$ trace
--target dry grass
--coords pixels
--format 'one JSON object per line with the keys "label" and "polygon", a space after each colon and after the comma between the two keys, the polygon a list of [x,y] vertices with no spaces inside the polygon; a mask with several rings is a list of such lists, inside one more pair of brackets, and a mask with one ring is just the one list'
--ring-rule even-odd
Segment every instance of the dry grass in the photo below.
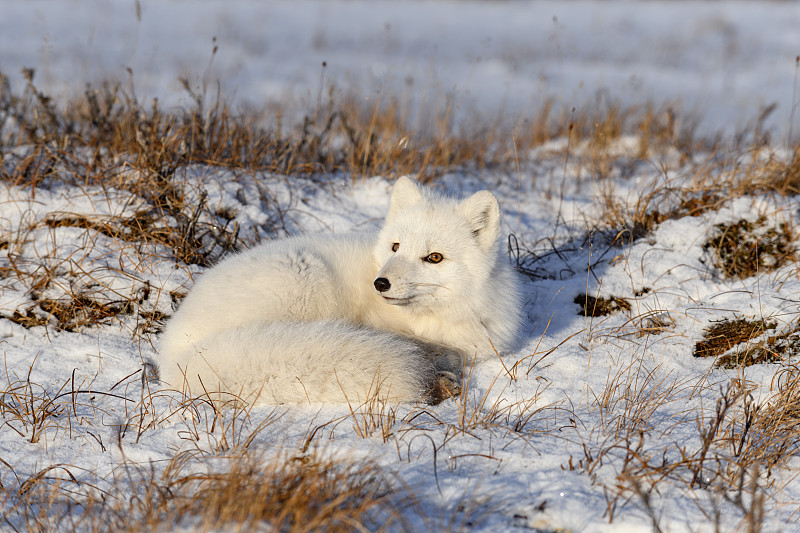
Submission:
{"label": "dry grass", "polygon": [[[798,455],[797,394],[797,369],[794,365],[782,372],[776,392],[768,403],[758,404],[740,381],[734,380],[720,389],[711,405],[677,418],[666,428],[659,422],[668,406],[689,401],[697,385],[693,380],[679,380],[660,372],[658,368],[645,370],[640,363],[633,362],[609,377],[605,390],[595,397],[591,407],[601,415],[600,423],[583,431],[582,456],[572,456],[561,468],[585,472],[595,484],[602,486],[607,505],[606,516],[611,523],[623,509],[634,506],[644,511],[650,518],[654,531],[660,531],[671,520],[655,503],[665,486],[695,494],[692,500],[711,525],[723,530],[738,522],[735,530],[761,531],[765,515],[765,504],[780,487],[774,470],[790,465]],[[721,516],[723,503],[732,515]],[[670,445],[664,441],[679,439]]]}
{"label": "dry grass", "polygon": [[717,357],[738,345],[749,341],[764,334],[768,330],[775,329],[776,323],[766,321],[762,319],[753,319],[738,318],[734,319],[725,319],[713,324],[706,329],[703,340],[696,342],[693,356],[698,357]]}
{"label": "dry grass", "polygon": [[[378,436],[386,443],[396,444],[399,455],[406,446],[409,462],[419,436],[435,430],[438,435],[447,424],[421,405],[408,410],[373,400],[351,410],[351,414],[311,428],[296,446],[286,444],[273,454],[262,442],[285,414],[285,410],[260,411],[256,418],[251,407],[236,398],[188,397],[150,388],[150,381],[136,372],[103,391],[72,378],[52,393],[50,387],[32,381],[33,364],[23,379],[8,373],[8,384],[0,393],[0,415],[16,437],[51,446],[59,442],[83,439],[91,450],[106,453],[113,447],[122,458],[107,474],[68,464],[53,464],[26,474],[0,458],[0,520],[13,531],[171,531],[182,528],[194,531],[240,530],[245,531],[457,531],[482,520],[485,504],[467,497],[432,517],[414,494],[415,486],[407,484],[400,475],[385,470],[375,460],[328,447],[326,443],[347,427],[341,423],[351,421],[353,433],[366,440]],[[173,425],[184,444],[179,449],[156,451],[169,457],[148,462],[130,461],[126,456],[147,433]],[[455,434],[444,430],[442,443],[429,438],[434,456],[432,476],[438,485],[437,468],[453,468],[460,455],[436,461]],[[524,436],[524,424],[540,411],[531,399],[524,409],[505,408],[505,418]],[[496,410],[486,415],[472,414],[473,427],[501,427]],[[119,421],[112,441],[100,427],[110,420]]]}
{"label": "dry grass", "polygon": [[[702,340],[695,344],[694,357],[717,357],[715,365],[724,368],[734,368],[758,364],[779,362],[800,354],[800,336],[796,325],[786,326],[783,331],[768,335],[767,331],[775,331],[777,322],[769,322],[763,319],[725,319],[708,327]],[[754,343],[749,342],[760,337],[765,337]]]}
{"label": "dry grass", "polygon": [[743,219],[730,224],[720,224],[716,226],[716,231],[703,246],[711,252],[714,265],[725,277],[743,279],[764,272],[770,272],[794,260],[796,251],[793,242],[797,238],[793,228],[786,223],[782,223],[776,228],[767,226],[765,217],[761,217],[754,222]]}
{"label": "dry grass", "polygon": [[[32,380],[35,360],[22,378],[6,370],[7,384],[0,393],[0,415],[12,436],[53,447],[57,442],[84,440],[90,449],[105,452],[115,446],[124,460],[106,476],[68,464],[54,464],[28,475],[18,474],[13,465],[1,460],[0,489],[0,521],[13,530],[48,531],[170,531],[182,526],[199,532],[233,528],[251,531],[307,531],[312,530],[371,531],[411,529],[406,520],[419,512],[412,494],[399,478],[386,473],[372,460],[336,457],[310,445],[313,435],[307,437],[301,451],[268,455],[251,444],[285,414],[279,410],[260,414],[260,420],[253,420],[251,409],[240,402],[219,403],[206,397],[181,399],[162,391],[151,390],[149,381],[135,371],[105,391],[72,377],[55,390]],[[126,448],[139,442],[143,435],[166,424],[178,424],[178,433],[189,447],[165,460],[142,464],[126,460]],[[119,420],[114,442],[102,428],[110,420]]]}
{"label": "dry grass", "polygon": [[24,377],[18,376],[6,366],[5,375],[6,386],[0,392],[0,415],[4,421],[1,427],[10,428],[15,434],[33,444],[41,442],[46,444],[59,438],[75,438],[79,436],[96,441],[101,449],[105,449],[98,432],[94,433],[89,429],[80,428],[86,420],[99,418],[110,413],[99,398],[135,404],[134,400],[114,391],[117,386],[135,376],[138,372],[131,374],[106,391],[92,390],[91,384],[84,380],[76,381],[75,372],[55,389],[39,383],[31,379],[38,356],[34,356]]}
{"label": "dry grass", "polygon": [[668,220],[674,220],[688,216],[698,216],[705,212],[720,208],[725,200],[717,193],[709,192],[714,189],[714,185],[704,184],[695,189],[691,188],[677,188],[655,186],[645,193],[638,195],[635,205],[629,206],[615,197],[612,191],[605,192],[600,199],[602,212],[599,218],[601,227],[610,228],[615,235],[613,240],[619,245],[629,243],[646,236],[660,224]]}
{"label": "dry grass", "polygon": [[[631,242],[646,236],[661,223],[689,216],[698,216],[710,211],[716,211],[733,199],[755,194],[776,193],[788,197],[798,193],[796,184],[800,150],[799,146],[793,149],[790,156],[772,151],[765,147],[751,149],[724,147],[715,147],[701,157],[695,156],[680,166],[681,175],[678,180],[670,177],[668,172],[677,170],[666,161],[652,162],[659,171],[654,178],[640,187],[632,202],[618,197],[614,182],[610,180],[599,180],[599,198],[600,214],[594,222],[599,228],[611,233],[619,245]],[[720,226],[721,241],[707,244],[714,249],[725,247],[730,239],[749,238],[748,242],[734,243],[745,245],[756,257],[764,252],[764,248],[773,246],[777,267],[794,252],[790,242],[796,238],[793,228],[784,225],[769,229],[764,228],[766,220],[760,219],[755,222],[740,221],[730,226]],[[612,159],[610,163],[615,175],[625,175],[625,159]],[[773,263],[766,259],[766,267],[773,267]],[[735,228],[736,224],[744,224],[742,228]],[[734,272],[724,275],[739,276]]]}
{"label": "dry grass", "polygon": [[[718,358],[713,366],[739,370],[740,376],[714,391],[709,376],[689,376],[664,372],[647,347],[647,338],[672,326],[671,312],[656,310],[643,313],[605,331],[588,331],[588,338],[603,336],[602,342],[625,343],[635,338],[646,337],[634,350],[620,350],[620,354],[633,354],[630,363],[616,362],[617,352],[610,356],[615,360],[604,387],[590,391],[590,406],[585,410],[575,408],[569,420],[575,420],[583,453],[572,454],[562,469],[584,473],[605,495],[607,507],[605,515],[610,523],[633,508],[649,517],[653,531],[668,531],[671,518],[660,502],[665,491],[686,491],[708,523],[717,530],[764,531],[775,500],[781,500],[781,472],[792,466],[798,455],[798,427],[795,420],[798,341],[796,319],[777,331],[777,322],[770,319],[729,319],[711,325],[695,347],[694,356]],[[757,263],[761,258],[780,253],[786,260],[772,261],[752,274],[766,273],[795,261],[793,248],[794,232],[761,228],[758,238],[764,241],[776,236],[776,241],[761,249],[750,261]],[[753,395],[757,386],[745,379],[744,366],[776,362],[772,369],[776,372],[769,400],[756,401]],[[621,311],[614,297],[595,301],[582,294],[576,299],[588,316],[589,310],[601,308],[605,314]],[[629,302],[638,307],[638,298],[651,296],[652,288],[635,289]],[[712,209],[719,197],[698,197],[699,209]],[[568,247],[554,252],[564,264],[569,264]],[[796,278],[798,271],[789,269],[783,279]],[[687,204],[679,203],[674,216],[687,216],[678,214]],[[696,406],[699,397],[712,398]],[[590,342],[583,348],[591,353]]]}
{"label": "dry grass", "polygon": [[[118,214],[98,215],[58,211],[12,235],[0,230],[0,243],[10,261],[1,267],[3,275],[20,281],[30,302],[0,316],[27,327],[44,326],[70,331],[136,318],[139,333],[156,333],[170,310],[145,275],[133,280],[130,291],[109,293],[101,279],[106,272],[131,275],[122,265],[86,269],[87,258],[98,243],[123,250],[135,263],[157,256],[170,258],[180,265],[208,265],[254,240],[285,234],[287,218],[280,204],[266,187],[259,187],[260,200],[271,219],[244,241],[233,213],[208,204],[206,192],[188,183],[185,173],[194,164],[231,169],[239,179],[257,183],[262,172],[313,180],[321,174],[342,173],[354,180],[362,176],[412,174],[425,181],[457,168],[519,170],[520,155],[553,139],[568,137],[567,157],[582,159],[587,169],[611,168],[619,158],[606,152],[619,136],[635,132],[640,137],[639,156],[679,149],[688,154],[696,143],[677,131],[675,113],[655,110],[651,106],[626,108],[603,99],[584,110],[559,110],[550,102],[532,116],[509,120],[463,121],[457,125],[449,117],[453,102],[439,102],[437,111],[410,116],[405,106],[391,99],[367,102],[331,91],[297,127],[285,127],[279,119],[268,123],[261,112],[234,114],[220,97],[213,101],[184,84],[193,104],[185,109],[162,110],[155,101],[145,106],[119,84],[110,83],[87,89],[83,96],[60,106],[36,87],[34,71],[26,71],[27,84],[17,93],[0,74],[0,155],[0,182],[32,191],[61,182],[81,191],[93,186],[117,195],[127,208]],[[79,230],[86,245],[83,255],[65,258],[56,251],[55,237],[70,230]],[[53,249],[31,262],[22,259],[35,235],[46,228],[53,236]],[[580,156],[570,155],[570,147],[583,146]],[[664,218],[657,214],[645,216],[656,222]],[[161,298],[159,308],[149,298]]]}
{"label": "dry grass", "polygon": [[[538,383],[534,393],[517,401],[512,401],[505,394],[505,387],[518,379],[515,371],[518,365],[514,364],[511,371],[504,366],[503,372],[497,376],[488,388],[482,392],[473,390],[470,386],[474,365],[466,372],[462,389],[456,401],[458,405],[458,422],[447,430],[456,433],[471,435],[481,430],[508,436],[527,442],[539,431],[535,430],[538,421],[551,415],[555,407],[542,403],[541,396],[548,387],[548,383]],[[528,375],[547,354],[546,354],[530,365]],[[506,376],[512,380],[504,385]]]}
{"label": "dry grass", "polygon": [[592,317],[604,316],[616,313],[622,311],[630,311],[631,307],[630,303],[624,299],[615,296],[603,297],[596,297],[585,294],[580,294],[574,298],[574,302],[582,307],[578,314],[583,316]]}
{"label": "dry grass", "polygon": [[134,186],[147,191],[153,204],[171,213],[180,212],[181,192],[173,182],[178,169],[195,163],[251,171],[263,171],[295,176],[342,172],[352,177],[414,175],[425,181],[458,167],[502,167],[511,170],[519,163],[519,154],[552,140],[568,137],[572,146],[587,146],[591,165],[601,170],[615,160],[605,155],[609,144],[624,134],[639,135],[638,157],[673,149],[689,154],[699,147],[687,131],[678,133],[675,113],[670,109],[659,111],[650,106],[625,108],[618,103],[601,100],[588,103],[584,110],[559,109],[551,101],[529,117],[454,122],[451,116],[453,101],[431,102],[427,108],[411,115],[406,106],[391,98],[366,101],[355,96],[337,94],[332,87],[300,125],[284,127],[280,115],[268,122],[261,111],[251,110],[235,115],[219,96],[215,101],[195,92],[186,80],[183,85],[194,104],[188,109],[163,111],[155,101],[149,106],[139,102],[119,84],[110,83],[87,89],[83,96],[61,107],[35,86],[35,71],[27,70],[25,89],[16,94],[5,76],[0,75],[0,125],[12,118],[14,127],[4,135],[3,150],[26,147],[3,164],[1,179],[19,185],[36,185],[50,179],[61,179],[65,169],[76,183],[102,183],[114,178],[120,165],[128,166],[143,174]]}
{"label": "dry grass", "polygon": [[[91,228],[80,228],[79,247],[71,239],[76,235],[63,233],[65,226],[51,227],[51,219],[32,221],[25,226],[23,235],[8,235],[13,241],[8,245],[5,263],[6,290],[13,290],[24,294],[25,299],[14,309],[0,311],[0,317],[13,321],[27,328],[43,326],[66,331],[79,331],[98,326],[124,322],[133,315],[137,321],[135,327],[138,333],[151,333],[158,330],[166,302],[159,302],[160,291],[149,282],[148,269],[140,266],[144,258],[155,259],[160,251],[145,240],[133,243],[121,238],[109,238]],[[112,254],[119,258],[112,262],[107,258]],[[172,300],[179,298],[177,293],[169,296]],[[124,283],[115,282],[114,279],[126,280]],[[47,242],[45,246],[38,244],[43,240]],[[62,236],[67,245],[61,244]]]}
{"label": "dry grass", "polygon": [[325,530],[342,531],[394,531],[411,529],[403,514],[413,513],[414,499],[398,480],[390,477],[371,460],[325,458],[314,454],[267,456],[257,453],[229,456],[207,457],[195,452],[185,452],[174,456],[166,464],[146,466],[125,462],[106,477],[100,478],[69,465],[54,465],[24,479],[16,478],[10,465],[3,481],[4,521],[9,527],[34,531],[172,531],[180,527],[196,531],[281,531],[292,532]]}

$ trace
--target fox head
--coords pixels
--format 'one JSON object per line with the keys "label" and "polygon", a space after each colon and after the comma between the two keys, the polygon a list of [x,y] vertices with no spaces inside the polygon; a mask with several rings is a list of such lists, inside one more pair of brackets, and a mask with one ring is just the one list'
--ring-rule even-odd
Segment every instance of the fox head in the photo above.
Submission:
{"label": "fox head", "polygon": [[388,304],[423,310],[469,300],[470,292],[483,288],[498,259],[498,243],[500,219],[499,205],[495,197],[487,191],[481,191],[460,202],[440,196],[402,176],[396,181],[392,193],[389,211],[374,252],[379,268],[374,284],[375,289]]}

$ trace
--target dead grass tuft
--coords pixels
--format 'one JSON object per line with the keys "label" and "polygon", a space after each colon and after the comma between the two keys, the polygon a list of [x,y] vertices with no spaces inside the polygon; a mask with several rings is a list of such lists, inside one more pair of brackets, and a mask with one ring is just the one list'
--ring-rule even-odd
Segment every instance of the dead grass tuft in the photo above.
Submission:
{"label": "dead grass tuft", "polygon": [[241,243],[238,239],[238,226],[235,222],[231,223],[233,217],[221,215],[215,212],[212,217],[206,202],[206,194],[202,193],[191,211],[187,212],[187,202],[181,200],[181,205],[175,205],[171,202],[140,210],[128,217],[90,217],[83,215],[69,214],[49,216],[44,222],[46,226],[51,228],[70,227],[88,229],[116,240],[133,243],[142,248],[159,245],[171,250],[175,260],[187,264],[196,264],[208,267],[216,259],[241,247]]}
{"label": "dead grass tuft", "polygon": [[0,414],[4,421],[3,426],[7,426],[20,436],[24,436],[30,443],[38,443],[49,428],[59,429],[57,418],[67,411],[69,405],[67,401],[59,400],[66,384],[53,395],[44,387],[30,381],[30,370],[26,378],[11,377],[7,375],[8,385],[4,390],[0,391]]}
{"label": "dead grass tuft", "polygon": [[[763,319],[754,319],[737,318],[733,319],[725,319],[713,324],[707,328],[703,340],[696,343],[693,355],[697,357],[717,357],[727,352],[740,344],[745,343],[762,335],[769,330],[773,330],[776,326],[776,322],[768,322]],[[729,357],[717,363],[722,366],[728,366],[735,360]],[[749,364],[767,361],[757,361],[753,360]]]}
{"label": "dead grass tuft", "polygon": [[107,478],[93,478],[68,465],[50,467],[18,483],[4,481],[3,491],[13,506],[5,516],[6,523],[29,530],[68,531],[76,530],[138,532],[143,531],[170,531],[184,528],[199,531],[239,530],[244,531],[378,531],[402,529],[404,525],[403,511],[413,504],[413,497],[371,460],[325,458],[314,454],[267,457],[254,453],[229,457],[204,457],[194,452],[182,452],[160,467],[124,463]]}
{"label": "dead grass tuft", "polygon": [[134,404],[135,401],[113,391],[115,387],[138,373],[134,372],[106,391],[93,390],[86,380],[76,380],[75,371],[59,385],[47,386],[36,382],[31,379],[38,358],[37,354],[32,360],[24,376],[20,376],[5,367],[5,386],[0,391],[0,414],[3,422],[1,427],[8,427],[19,436],[31,443],[42,442],[46,445],[60,434],[74,438],[79,435],[94,440],[104,452],[105,450],[101,437],[94,433],[89,420],[98,417],[108,415],[108,410],[100,404],[102,400]]}
{"label": "dead grass tuft", "polygon": [[713,264],[725,277],[743,279],[753,276],[760,272],[770,272],[795,259],[795,249],[793,242],[796,237],[792,228],[787,223],[781,223],[777,228],[766,226],[766,219],[762,216],[754,222],[743,219],[730,224],[717,224],[715,232],[704,245],[704,249],[711,251]]}
{"label": "dead grass tuft", "polygon": [[605,297],[595,297],[582,293],[575,297],[574,302],[582,307],[578,314],[583,316],[594,317],[604,316],[616,313],[622,311],[631,311],[631,304],[625,299],[613,296]]}
{"label": "dead grass tuft", "polygon": [[695,189],[691,187],[677,188],[653,185],[650,189],[637,196],[635,205],[629,206],[615,196],[612,191],[605,191],[600,198],[601,212],[600,219],[604,227],[611,228],[617,235],[615,242],[620,245],[632,242],[647,235],[660,224],[668,220],[675,220],[689,216],[698,216],[705,212],[721,208],[725,200],[719,193],[711,191],[712,186],[705,185],[699,186]]}
{"label": "dead grass tuft", "polygon": [[736,350],[722,356],[717,361],[717,366],[725,368],[734,368],[765,363],[777,363],[790,357],[800,355],[800,336],[796,331],[768,337],[754,344],[748,344],[741,350]]}
{"label": "dead grass tuft", "polygon": [[[715,365],[724,368],[734,368],[765,363],[775,363],[784,361],[791,357],[800,355],[800,331],[795,327],[790,327],[785,330],[774,335],[769,335],[755,343],[749,343],[750,338],[744,341],[745,345],[729,351],[720,356]],[[775,324],[765,324],[770,327]]]}
{"label": "dead grass tuft", "polygon": [[[239,530],[256,531],[305,531],[314,530],[369,531],[407,529],[406,512],[417,504],[401,480],[383,471],[374,460],[337,456],[306,445],[298,455],[291,452],[269,456],[252,446],[254,439],[284,415],[277,408],[256,424],[242,402],[225,406],[206,397],[177,400],[162,392],[151,393],[148,381],[134,372],[103,392],[84,381],[76,382],[75,374],[54,389],[32,381],[35,360],[22,378],[6,370],[7,385],[0,393],[0,413],[5,427],[28,442],[48,446],[65,439],[74,440],[80,437],[103,453],[115,443],[124,459],[112,472],[103,475],[66,464],[55,464],[26,475],[15,472],[14,467],[0,459],[0,519],[13,530],[52,531],[168,531],[183,528],[199,531]],[[171,420],[186,428],[177,432],[191,447],[174,455],[168,460],[139,464],[125,460],[124,446],[131,438],[138,442],[144,432]],[[117,421],[116,442],[105,442],[97,426],[107,426],[110,421]]]}
{"label": "dead grass tuft", "polygon": [[796,146],[793,151],[791,158],[787,161],[777,161],[769,170],[764,188],[775,191],[786,196],[800,194],[800,146]]}

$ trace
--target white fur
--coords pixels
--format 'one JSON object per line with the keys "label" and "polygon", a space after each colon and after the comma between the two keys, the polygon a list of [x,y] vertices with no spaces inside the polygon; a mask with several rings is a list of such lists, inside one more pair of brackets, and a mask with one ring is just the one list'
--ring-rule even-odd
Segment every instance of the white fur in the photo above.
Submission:
{"label": "white fur", "polygon": [[[168,323],[160,343],[160,378],[172,387],[196,393],[226,391],[258,403],[363,401],[373,396],[394,401],[416,401],[422,399],[441,370],[457,372],[464,359],[491,357],[514,347],[520,324],[520,303],[516,275],[499,252],[499,207],[492,193],[482,191],[461,202],[439,196],[405,177],[396,181],[385,225],[379,234],[322,235],[296,237],[269,242],[226,259],[203,275]],[[440,361],[438,344],[460,352],[458,363]],[[392,285],[381,294],[373,284],[382,277]],[[439,264],[424,260],[435,251],[445,257]]]}

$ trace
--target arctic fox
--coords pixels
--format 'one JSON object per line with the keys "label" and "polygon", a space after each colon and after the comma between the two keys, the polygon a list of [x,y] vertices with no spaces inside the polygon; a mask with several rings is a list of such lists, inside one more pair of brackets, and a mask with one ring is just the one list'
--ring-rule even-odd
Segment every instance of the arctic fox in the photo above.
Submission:
{"label": "arctic fox", "polygon": [[463,365],[514,348],[521,322],[521,305],[516,274],[499,252],[500,211],[496,198],[487,191],[480,191],[461,202],[441,196],[405,177],[394,184],[388,214],[380,233],[302,236],[268,242],[226,259],[202,276],[167,325],[160,344],[160,373],[163,383],[189,394],[232,394],[246,401],[259,403],[362,402],[374,398],[385,400],[438,402],[458,392]]}

